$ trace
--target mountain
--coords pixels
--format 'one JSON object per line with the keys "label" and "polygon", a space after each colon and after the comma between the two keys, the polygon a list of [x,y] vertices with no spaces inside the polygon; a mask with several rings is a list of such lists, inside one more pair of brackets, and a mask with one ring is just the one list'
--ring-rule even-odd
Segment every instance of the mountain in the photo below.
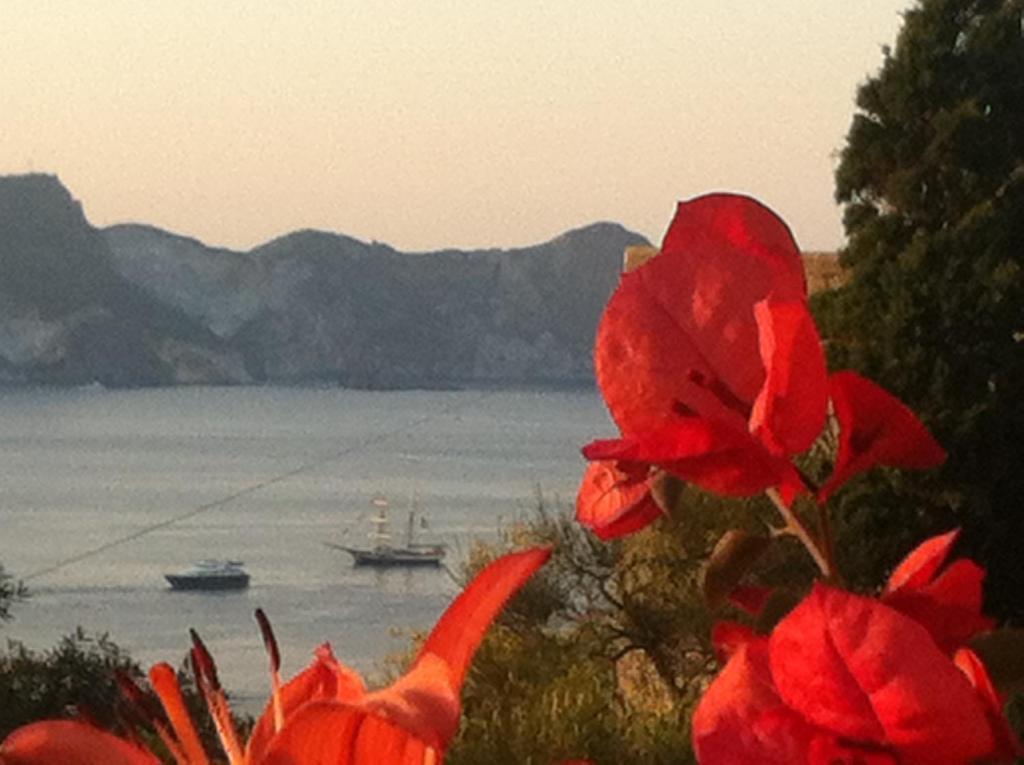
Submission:
{"label": "mountain", "polygon": [[[214,358],[233,353],[205,329],[172,306],[153,301],[147,292],[119,275],[104,236],[87,222],[80,205],[54,176],[35,174],[0,178],[0,383],[84,384],[96,381],[112,386],[168,384],[180,381],[178,372],[185,368],[177,357],[185,350]],[[245,371],[239,356],[235,373]],[[212,370],[206,368],[204,376],[213,378]]]}
{"label": "mountain", "polygon": [[592,381],[591,348],[598,317],[618,278],[623,249],[646,240],[614,223],[599,223],[568,232],[548,242],[520,249],[403,253],[380,243],[367,243],[339,234],[307,230],[291,233],[246,252],[208,247],[199,241],[143,225],[117,225],[98,231],[87,222],[80,206],[54,175],[0,176],[0,381],[74,383],[98,380],[108,385],[332,381],[349,386],[383,388],[498,383],[574,383]]}

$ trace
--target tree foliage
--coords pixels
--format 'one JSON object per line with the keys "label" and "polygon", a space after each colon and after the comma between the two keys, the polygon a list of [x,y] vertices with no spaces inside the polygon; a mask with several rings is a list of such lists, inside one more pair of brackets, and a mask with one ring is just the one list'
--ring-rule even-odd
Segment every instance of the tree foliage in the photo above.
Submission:
{"label": "tree foliage", "polygon": [[119,721],[115,712],[120,697],[114,672],[121,671],[140,676],[141,672],[135,662],[105,634],[91,635],[80,629],[73,634],[63,637],[55,647],[43,652],[32,651],[20,643],[12,642],[0,657],[0,738],[18,726],[42,719],[63,717],[71,713],[79,713],[89,716],[105,727],[118,728]]}
{"label": "tree foliage", "polygon": [[[141,668],[129,654],[106,634],[91,634],[80,628],[65,636],[51,649],[35,651],[16,641],[10,641],[0,656],[0,741],[15,728],[40,720],[81,717],[103,728],[123,735],[133,732],[144,737],[149,745],[169,763],[174,761],[153,734],[145,731],[146,725],[136,727],[142,720],[119,688],[118,674],[127,675],[146,688]],[[183,667],[178,673],[184,699],[207,753],[220,752],[216,730],[190,672]],[[236,724],[243,733],[252,726],[252,718],[236,716]],[[157,698],[150,692],[150,708],[159,708]]]}
{"label": "tree foliage", "polygon": [[836,175],[838,201],[843,204],[848,244],[840,258],[850,277],[844,288],[818,296],[816,307],[834,367],[853,367],[897,393],[924,418],[951,454],[944,469],[935,475],[861,481],[841,498],[845,540],[858,539],[858,545],[840,545],[864,581],[876,581],[907,541],[954,522],[964,525],[966,552],[989,568],[990,609],[1000,618],[1024,620],[1024,575],[1011,542],[1024,537],[1024,475],[1019,456],[1024,434],[1024,0],[920,0],[907,13],[894,49],[886,50],[883,68],[859,88],[855,115]]}
{"label": "tree foliage", "polygon": [[[706,606],[702,585],[706,561],[726,528],[743,527],[761,531],[771,509],[759,500],[743,502],[715,497],[674,482],[673,513],[638,534],[611,543],[601,542],[566,513],[553,510],[541,500],[536,514],[507,530],[500,544],[475,547],[462,574],[467,579],[506,548],[544,542],[556,544],[553,557],[509,605],[478,651],[463,691],[464,721],[446,761],[453,763],[506,762],[546,763],[584,756],[595,762],[692,763],[689,720],[692,710],[718,666],[710,642],[712,624],[722,618],[745,618],[728,605],[716,612]],[[755,571],[753,581],[768,584],[790,583],[810,572],[803,551],[786,543],[775,546]]]}

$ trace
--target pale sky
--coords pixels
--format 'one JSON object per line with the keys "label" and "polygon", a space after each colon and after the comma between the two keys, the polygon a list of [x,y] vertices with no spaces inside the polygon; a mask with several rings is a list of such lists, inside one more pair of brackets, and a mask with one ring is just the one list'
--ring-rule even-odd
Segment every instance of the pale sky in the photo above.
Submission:
{"label": "pale sky", "polygon": [[142,221],[216,245],[245,249],[300,227],[327,229],[409,250],[527,245],[597,220],[614,220],[659,242],[677,200],[715,189],[752,193],[784,216],[804,249],[834,249],[843,241],[839,210],[833,201],[833,172],[851,117],[856,86],[881,65],[883,44],[893,44],[909,0],[593,0],[582,2],[529,0],[0,0],[0,173],[47,172],[59,174],[95,225]]}

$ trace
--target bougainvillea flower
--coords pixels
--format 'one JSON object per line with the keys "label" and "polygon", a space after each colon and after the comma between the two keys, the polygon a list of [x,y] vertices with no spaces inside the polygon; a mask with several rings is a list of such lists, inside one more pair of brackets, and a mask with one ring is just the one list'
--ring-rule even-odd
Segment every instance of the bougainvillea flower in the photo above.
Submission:
{"label": "bougainvillea flower", "polygon": [[652,496],[649,483],[651,472],[644,466],[627,473],[628,463],[609,460],[591,462],[583,477],[576,501],[576,516],[579,521],[592,529],[598,537],[604,540],[614,539],[634,532],[646,526],[662,514],[662,510]]}
{"label": "bougainvillea flower", "polygon": [[980,632],[992,629],[995,622],[982,614],[984,570],[976,562],[966,559],[957,560],[942,568],[959,534],[958,529],[928,540],[910,553],[891,575],[882,595],[883,602],[909,616],[924,626],[943,650],[951,654]]}
{"label": "bougainvillea flower", "polygon": [[957,561],[939,573],[955,539],[955,532],[928,540],[909,555],[894,572],[880,601],[820,584],[777,625],[770,636],[760,636],[739,625],[724,623],[712,633],[717,652],[728,661],[701,701],[693,720],[693,738],[699,761],[707,765],[753,762],[870,763],[901,765],[966,765],[981,759],[997,762],[1008,761],[1020,749],[1001,711],[1001,702],[979,658],[968,649],[959,648],[952,658],[945,644],[950,635],[902,608],[898,598],[925,593],[941,602],[950,588],[931,588],[964,561]]}
{"label": "bougainvillea flower", "polygon": [[711,638],[712,646],[720,663],[725,663],[743,647],[758,638],[757,634],[750,626],[730,621],[722,621],[715,624],[712,630]]}
{"label": "bougainvillea flower", "polygon": [[953,657],[954,662],[974,686],[982,700],[988,718],[996,739],[995,753],[992,759],[999,761],[1010,761],[1024,753],[1024,747],[1009,723],[1003,712],[1007,698],[998,692],[985,666],[977,654],[968,648],[960,648]]}
{"label": "bougainvillea flower", "polygon": [[791,496],[802,489],[801,479],[788,460],[772,455],[746,433],[721,422],[694,417],[672,417],[660,428],[640,435],[594,441],[583,448],[583,455],[591,460],[616,461],[621,469],[624,465],[657,466],[717,493],[742,496],[754,494],[769,486],[780,485]]}
{"label": "bougainvillea flower", "polygon": [[905,765],[964,765],[997,752],[997,740],[988,707],[968,678],[936,644],[921,624],[878,601],[818,584],[809,596],[779,623],[769,638],[755,638],[738,649],[703,698],[694,717],[694,744],[701,764],[749,762],[784,763],[813,762],[812,756],[847,754],[875,754],[877,761]]}
{"label": "bougainvillea flower", "polygon": [[944,462],[946,453],[912,411],[904,404],[881,387],[853,372],[841,371],[829,377],[829,391],[839,428],[839,442],[836,462],[832,475],[819,492],[818,499],[823,503],[840,486],[852,477],[879,465],[909,469],[920,469],[938,466]]}
{"label": "bougainvillea flower", "polygon": [[[336,661],[327,646],[320,648],[312,665],[282,687],[277,679],[278,651],[268,628],[263,631],[271,647],[274,694],[245,748],[238,739],[211,659],[197,637],[191,659],[230,765],[431,765],[442,762],[445,750],[457,730],[460,713],[459,695],[470,662],[488,627],[507,601],[551,555],[548,547],[503,556],[488,566],[470,583],[439,620],[407,672],[390,687],[368,692],[357,674]],[[0,762],[4,765],[51,765],[58,762],[73,765],[154,765],[156,758],[133,744],[80,722],[46,721],[16,730],[0,746]],[[179,765],[210,765],[184,705],[173,671],[166,665],[157,665],[150,673],[151,684],[163,704],[165,716],[148,715]]]}
{"label": "bougainvillea flower", "polygon": [[765,765],[790,765],[808,761],[807,748],[816,731],[810,724],[783,703],[774,686],[769,667],[767,639],[759,638],[732,647],[732,656],[701,699],[693,718],[692,729],[694,749],[699,762],[705,765],[737,765],[741,763],[761,763]]}
{"label": "bougainvillea flower", "polygon": [[806,302],[806,286],[800,253],[787,226],[772,212],[752,198],[716,193],[681,203],[663,242],[660,254],[624,276],[601,317],[595,349],[595,367],[600,388],[622,438],[596,442],[583,449],[589,460],[642,460],[711,490],[728,495],[751,495],[774,485],[792,496],[802,485],[788,458],[809,448],[824,426],[827,406],[827,380],[822,348]]}

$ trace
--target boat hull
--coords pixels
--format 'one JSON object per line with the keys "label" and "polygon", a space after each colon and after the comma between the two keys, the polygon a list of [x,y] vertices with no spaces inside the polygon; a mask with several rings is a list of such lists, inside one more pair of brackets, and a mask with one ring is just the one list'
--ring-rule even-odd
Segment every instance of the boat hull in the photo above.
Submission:
{"label": "boat hull", "polygon": [[207,591],[238,590],[248,588],[250,579],[248,573],[240,573],[232,576],[213,576],[209,577],[165,574],[165,578],[173,590]]}
{"label": "boat hull", "polygon": [[368,550],[341,546],[328,543],[329,546],[345,551],[352,556],[354,565],[361,566],[392,567],[431,566],[440,566],[445,555],[444,551],[422,550],[405,550],[394,548],[383,550]]}
{"label": "boat hull", "polygon": [[352,553],[355,565],[386,567],[431,566],[438,567],[441,563],[443,558],[435,556],[380,556],[373,553]]}

